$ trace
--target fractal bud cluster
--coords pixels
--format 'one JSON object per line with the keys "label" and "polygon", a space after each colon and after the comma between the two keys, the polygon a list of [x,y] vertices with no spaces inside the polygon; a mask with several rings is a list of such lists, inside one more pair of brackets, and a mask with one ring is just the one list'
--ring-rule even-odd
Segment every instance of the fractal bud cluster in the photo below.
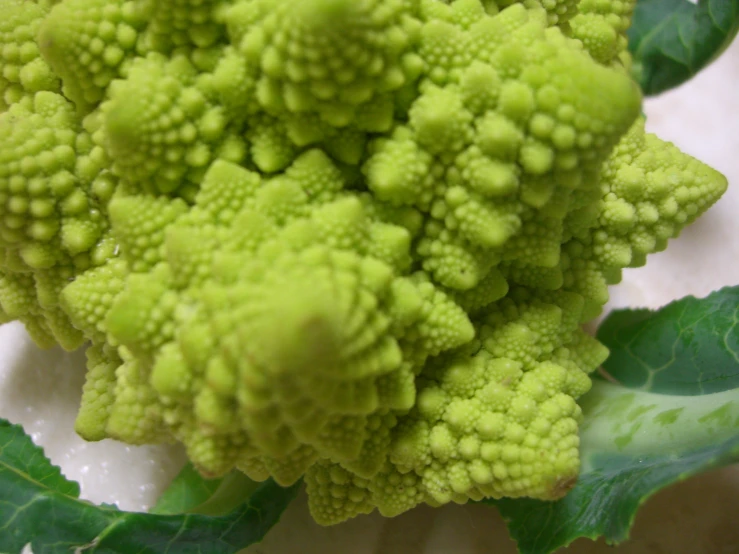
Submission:
{"label": "fractal bud cluster", "polygon": [[70,0],[56,1],[0,0],[0,321],[20,320],[39,346],[87,347],[88,369],[76,430],[89,441],[110,437],[133,444],[181,441],[195,467],[209,477],[240,469],[252,478],[288,485],[304,478],[314,519],[328,525],[376,509],[390,517],[418,505],[507,497],[560,498],[575,484],[579,469],[579,400],[609,351],[581,328],[600,313],[623,268],[640,266],[718,199],[726,187],[725,177],[644,131],[640,89],[631,77],[626,35],[635,0]]}

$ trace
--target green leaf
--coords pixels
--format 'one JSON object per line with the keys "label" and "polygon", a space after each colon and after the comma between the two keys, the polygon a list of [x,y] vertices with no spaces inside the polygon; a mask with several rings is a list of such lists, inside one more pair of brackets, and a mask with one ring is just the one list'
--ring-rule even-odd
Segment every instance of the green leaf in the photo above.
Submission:
{"label": "green leaf", "polygon": [[206,479],[188,462],[158,499],[156,505],[151,509],[151,513],[166,515],[185,513],[189,512],[197,506],[208,500],[218,489],[224,478]]}
{"label": "green leaf", "polygon": [[611,355],[603,365],[604,370],[626,387],[678,395],[699,395],[739,388],[739,287],[723,289],[703,299],[688,297],[669,305],[657,312],[646,310],[622,310],[612,313],[598,330],[598,338],[611,348]]}
{"label": "green leaf", "polygon": [[[0,504],[0,552],[16,553],[30,542],[34,554],[68,554],[78,548],[94,554],[188,554],[193,553],[230,554],[262,539],[297,493],[299,484],[283,489],[270,480],[258,485],[249,497],[228,514],[215,516],[200,514],[166,515],[126,512],[107,506],[98,506],[79,499],[79,485],[66,479],[45,456],[42,449],[34,444],[21,427],[0,419],[0,489],[2,493]],[[221,509],[229,503],[219,502]]]}
{"label": "green leaf", "polygon": [[655,95],[677,86],[688,80],[718,57],[729,45],[739,30],[739,0],[699,0],[697,5],[687,0],[639,0],[634,11],[632,25],[628,32],[629,48],[634,57],[634,73],[646,95]]}
{"label": "green leaf", "polygon": [[602,325],[597,336],[612,350],[607,371],[616,382],[595,378],[592,390],[581,400],[584,422],[581,428],[581,473],[577,484],[565,498],[555,502],[520,499],[485,500],[499,508],[522,554],[548,554],[580,537],[597,538],[603,536],[610,545],[626,541],[639,506],[660,489],[699,473],[739,461],[739,301],[739,287],[721,289],[704,299],[689,297],[673,303],[655,312],[643,310],[613,312]]}
{"label": "green leaf", "polygon": [[206,479],[197,471],[191,463],[187,463],[158,500],[151,513],[162,514],[171,514],[194,513],[206,515],[226,515],[235,509],[261,485],[254,481],[241,472],[235,471],[222,478],[214,479]]}

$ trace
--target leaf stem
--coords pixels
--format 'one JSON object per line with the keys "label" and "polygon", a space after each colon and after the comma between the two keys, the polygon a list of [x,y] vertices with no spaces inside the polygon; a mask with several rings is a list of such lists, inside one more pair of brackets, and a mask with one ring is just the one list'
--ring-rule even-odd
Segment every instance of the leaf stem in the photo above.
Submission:
{"label": "leaf stem", "polygon": [[588,470],[593,458],[606,453],[615,453],[639,456],[660,455],[675,455],[739,436],[739,389],[698,396],[678,396],[659,394],[631,389],[604,381],[596,381],[592,389],[582,400],[584,422],[581,428],[581,453],[583,461],[583,472]]}

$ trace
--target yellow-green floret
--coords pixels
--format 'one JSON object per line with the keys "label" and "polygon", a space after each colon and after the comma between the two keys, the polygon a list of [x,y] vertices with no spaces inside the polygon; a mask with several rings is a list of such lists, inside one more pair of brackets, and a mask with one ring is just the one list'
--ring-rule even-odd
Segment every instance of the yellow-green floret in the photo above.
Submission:
{"label": "yellow-green floret", "polygon": [[[129,275],[103,321],[89,320],[90,295],[108,279],[117,279],[117,259],[71,284],[64,292],[65,305],[76,323],[93,335],[100,325],[139,365],[126,364],[126,384],[134,374],[152,387],[139,409],[159,418],[159,425],[184,442],[193,462],[207,474],[221,474],[236,466],[247,470],[258,460],[281,483],[290,484],[318,457],[359,466],[369,475],[385,460],[387,444],[374,443],[382,429],[368,429],[378,416],[387,426],[396,420],[385,415],[409,411],[415,400],[414,379],[427,357],[468,343],[475,334],[466,313],[429,282],[402,276],[408,272],[410,236],[405,229],[371,219],[357,196],[345,194],[342,174],[324,153],[314,149],[301,155],[284,174],[268,179],[223,160],[212,165],[189,212],[177,198],[156,205],[146,196],[115,196],[110,204],[113,231],[124,246],[150,236],[149,248],[141,255],[148,263]],[[105,428],[108,434],[131,443],[149,440],[126,422],[110,420]],[[132,400],[122,392],[111,397],[111,415]],[[142,222],[140,212],[151,216]],[[121,389],[122,372],[115,390]]]}
{"label": "yellow-green floret", "polygon": [[575,484],[579,469],[579,398],[590,389],[590,375],[609,355],[604,347],[581,327],[600,313],[623,268],[639,266],[715,202],[727,187],[723,176],[644,131],[640,91],[629,75],[626,41],[634,0],[44,0],[0,0],[0,321],[21,320],[38,344],[73,349],[88,341],[88,372],[75,429],[87,440],[113,438],[133,444],[179,441],[202,474],[216,477],[234,470],[287,485],[305,478],[312,514],[320,524],[333,524],[376,509],[390,517],[424,502],[435,506],[485,497],[561,498]]}
{"label": "yellow-green floret", "polygon": [[0,22],[0,111],[5,111],[11,104],[31,102],[34,94],[39,91],[59,92],[60,88],[60,79],[52,70],[46,60],[42,58],[36,36],[41,25],[48,13],[48,7],[23,0],[0,0],[0,11],[2,18]]}
{"label": "yellow-green floret", "polygon": [[57,342],[69,350],[78,347],[84,342],[82,332],[72,326],[59,304],[59,292],[81,272],[105,262],[115,249],[115,243],[108,233],[109,224],[104,210],[109,191],[100,165],[95,158],[91,139],[76,120],[73,106],[60,94],[45,91],[36,93],[30,105],[25,101],[14,104],[0,116],[0,305],[7,317],[24,322],[32,337],[43,346]]}

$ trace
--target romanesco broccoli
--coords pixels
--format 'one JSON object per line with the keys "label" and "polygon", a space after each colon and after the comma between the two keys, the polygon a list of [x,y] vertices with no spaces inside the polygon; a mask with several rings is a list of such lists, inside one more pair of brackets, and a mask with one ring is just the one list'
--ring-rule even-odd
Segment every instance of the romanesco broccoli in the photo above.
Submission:
{"label": "romanesco broccoli", "polygon": [[177,440],[203,475],[218,476],[237,468],[258,481],[271,477],[285,486],[305,477],[314,518],[327,525],[376,509],[393,516],[424,502],[433,505],[491,497],[561,498],[578,476],[578,398],[590,388],[589,374],[607,358],[607,349],[582,330],[582,324],[598,315],[625,267],[638,267],[715,202],[727,186],[723,176],[644,131],[640,91],[630,77],[626,37],[634,0],[144,0],[0,1],[0,321],[21,320],[38,344],[76,348],[88,341],[88,370],[76,430],[89,441],[111,437],[134,444]]}

